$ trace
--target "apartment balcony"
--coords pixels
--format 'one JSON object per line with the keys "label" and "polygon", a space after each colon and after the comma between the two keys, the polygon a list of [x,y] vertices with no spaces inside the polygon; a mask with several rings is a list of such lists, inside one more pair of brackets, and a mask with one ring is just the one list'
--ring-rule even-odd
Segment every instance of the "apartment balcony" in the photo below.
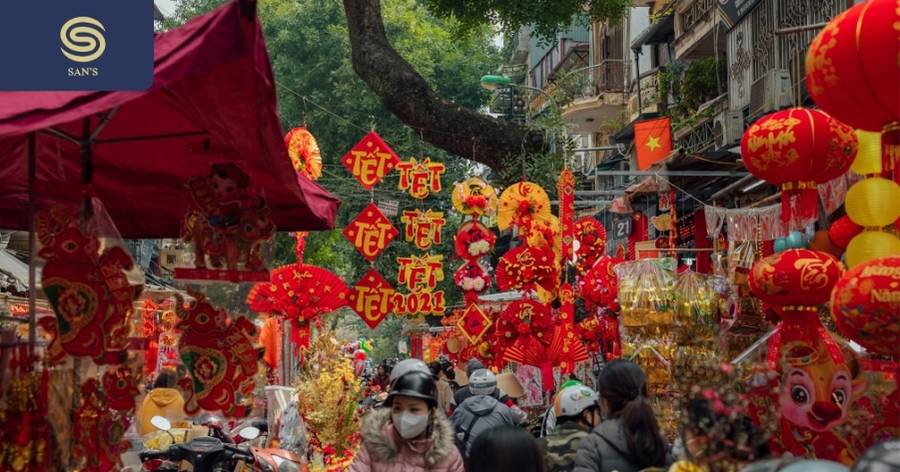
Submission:
{"label": "apartment balcony", "polygon": [[641,115],[654,114],[660,113],[663,107],[658,92],[658,87],[660,68],[655,68],[641,73],[640,82],[640,111],[638,108],[638,90],[633,84],[629,91],[626,110],[628,121],[632,121],[636,119]]}
{"label": "apartment balcony", "polygon": [[608,59],[589,69],[573,73],[574,77],[568,77],[569,81],[573,82],[572,88],[573,101],[564,108],[562,114],[563,119],[575,126],[574,133],[593,133],[601,123],[611,120],[620,114],[625,104],[624,77],[624,61],[619,59]]}
{"label": "apartment balcony", "polygon": [[692,59],[724,54],[726,45],[726,28],[716,27],[722,17],[722,13],[717,6],[717,0],[682,0],[675,3],[675,38],[673,47],[676,59]]}

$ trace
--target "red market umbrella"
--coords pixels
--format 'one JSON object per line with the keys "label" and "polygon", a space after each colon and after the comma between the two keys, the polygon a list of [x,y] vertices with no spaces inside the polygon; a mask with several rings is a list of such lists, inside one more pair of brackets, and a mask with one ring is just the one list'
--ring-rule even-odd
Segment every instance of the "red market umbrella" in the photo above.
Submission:
{"label": "red market umbrella", "polygon": [[29,160],[34,167],[34,187],[38,200],[46,189],[74,189],[77,195],[89,183],[89,191],[102,200],[123,238],[162,238],[178,236],[191,199],[185,184],[190,177],[208,175],[211,164],[233,162],[250,176],[252,186],[267,200],[274,223],[283,231],[327,229],[333,227],[339,201],[320,186],[295,173],[286,150],[276,108],[275,84],[253,0],[235,0],[180,27],[155,36],[154,82],[148,91],[90,92],[2,92],[0,100],[0,229],[28,229],[29,191]]}

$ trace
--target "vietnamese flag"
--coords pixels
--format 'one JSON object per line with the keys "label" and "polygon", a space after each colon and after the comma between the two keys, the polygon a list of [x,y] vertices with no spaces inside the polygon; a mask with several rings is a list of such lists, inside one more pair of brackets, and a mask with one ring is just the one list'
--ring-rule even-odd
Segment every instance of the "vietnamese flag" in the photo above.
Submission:
{"label": "vietnamese flag", "polygon": [[671,121],[671,117],[662,117],[662,118],[640,121],[634,124],[635,143],[637,159],[637,165],[639,170],[645,170],[651,167],[651,165],[668,157],[672,150]]}

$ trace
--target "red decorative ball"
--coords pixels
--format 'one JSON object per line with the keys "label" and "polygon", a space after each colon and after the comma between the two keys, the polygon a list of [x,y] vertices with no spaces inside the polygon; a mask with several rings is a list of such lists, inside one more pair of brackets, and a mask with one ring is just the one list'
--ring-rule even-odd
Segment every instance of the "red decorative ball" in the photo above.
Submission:
{"label": "red decorative ball", "polygon": [[900,348],[900,256],[890,256],[861,263],[845,273],[835,285],[831,298],[831,309],[837,330],[843,335],[855,341],[874,353],[890,356],[897,356]]}
{"label": "red decorative ball", "polygon": [[804,249],[793,249],[774,254],[755,263],[751,271],[749,283],[752,294],[767,304],[779,306],[817,306],[828,301],[832,289],[844,271],[842,264],[834,257],[826,253]]}
{"label": "red decorative ball", "polygon": [[832,244],[841,249],[846,249],[851,239],[862,231],[862,228],[854,222],[846,215],[834,221],[828,230],[828,235]]}

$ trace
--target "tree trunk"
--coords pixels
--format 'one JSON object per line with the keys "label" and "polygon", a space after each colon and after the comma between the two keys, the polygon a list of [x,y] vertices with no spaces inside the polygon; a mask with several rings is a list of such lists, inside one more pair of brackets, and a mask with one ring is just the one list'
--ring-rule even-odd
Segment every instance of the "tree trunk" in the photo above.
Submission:
{"label": "tree trunk", "polygon": [[423,138],[431,144],[448,152],[486,165],[497,171],[502,168],[505,156],[541,152],[544,144],[540,133],[532,132],[517,124],[488,116],[455,104],[436,94],[421,75],[393,48],[386,37],[379,0],[343,0],[352,51],[352,63],[355,71],[393,114],[408,126],[422,133]]}

